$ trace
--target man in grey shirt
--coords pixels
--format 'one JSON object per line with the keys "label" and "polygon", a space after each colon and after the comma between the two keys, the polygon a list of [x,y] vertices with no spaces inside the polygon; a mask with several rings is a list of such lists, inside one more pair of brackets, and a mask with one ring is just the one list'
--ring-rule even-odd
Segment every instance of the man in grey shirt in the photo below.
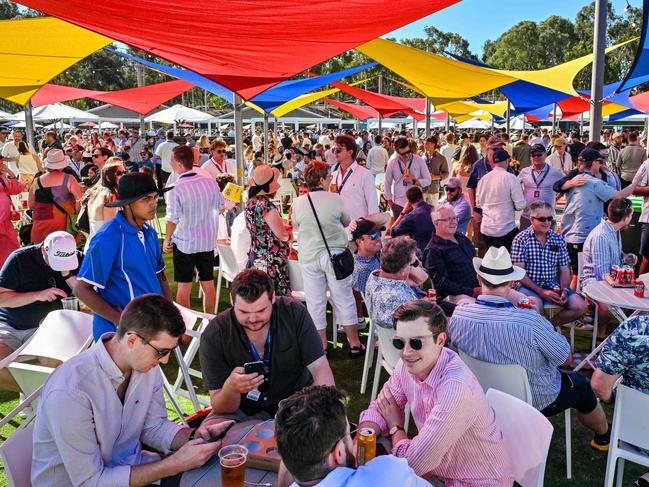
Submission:
{"label": "man in grey shirt", "polygon": [[641,147],[638,141],[638,133],[634,131],[629,133],[628,140],[629,144],[620,151],[616,163],[620,173],[622,187],[624,188],[630,185],[633,178],[645,159],[647,159],[645,149]]}

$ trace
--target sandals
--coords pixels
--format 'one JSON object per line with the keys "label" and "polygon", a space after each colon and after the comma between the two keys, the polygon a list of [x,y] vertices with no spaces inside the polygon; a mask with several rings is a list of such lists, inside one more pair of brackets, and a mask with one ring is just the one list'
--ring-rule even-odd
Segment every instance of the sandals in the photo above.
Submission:
{"label": "sandals", "polygon": [[364,356],[366,350],[365,346],[361,344],[361,346],[356,346],[350,347],[349,353],[348,354],[350,358],[358,358]]}

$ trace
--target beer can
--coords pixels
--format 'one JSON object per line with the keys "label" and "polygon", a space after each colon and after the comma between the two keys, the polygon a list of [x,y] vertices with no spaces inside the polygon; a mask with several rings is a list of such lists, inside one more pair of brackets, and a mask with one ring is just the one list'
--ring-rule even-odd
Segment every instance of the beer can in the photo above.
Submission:
{"label": "beer can", "polygon": [[619,270],[620,272],[620,267],[617,265],[613,265],[610,270],[610,272],[609,274],[611,278],[614,282],[617,281]]}
{"label": "beer can", "polygon": [[427,297],[430,299],[435,299],[437,298],[437,294],[435,289],[432,288],[428,290]]}
{"label": "beer can", "polygon": [[557,286],[556,286],[552,288],[553,292],[559,295],[561,295],[562,292],[561,287]]}
{"label": "beer can", "polygon": [[[407,167],[403,169],[403,175],[405,179],[405,177],[409,176],[409,170]],[[403,184],[404,186],[408,186],[409,185],[404,179]]]}
{"label": "beer can", "polygon": [[635,271],[633,267],[631,266],[627,266],[628,272],[628,283],[629,285],[634,283],[635,281]]}
{"label": "beer can", "polygon": [[639,279],[635,279],[634,290],[634,296],[641,298],[644,298],[644,294],[645,286],[643,281]]}
{"label": "beer can", "polygon": [[358,437],[357,446],[358,444],[357,456],[358,466],[366,464],[376,456],[376,432],[371,428],[361,428],[358,432]]}
{"label": "beer can", "polygon": [[528,298],[526,297],[520,297],[518,301],[518,307],[521,308],[528,309],[532,307],[532,306]]}
{"label": "beer can", "polygon": [[333,193],[338,193],[338,188],[336,183],[330,183],[329,191]]}

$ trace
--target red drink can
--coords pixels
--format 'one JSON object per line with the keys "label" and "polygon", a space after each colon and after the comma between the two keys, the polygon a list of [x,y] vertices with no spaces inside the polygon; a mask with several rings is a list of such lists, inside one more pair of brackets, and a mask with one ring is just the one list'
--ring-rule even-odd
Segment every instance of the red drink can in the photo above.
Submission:
{"label": "red drink can", "polygon": [[609,274],[611,278],[614,282],[617,280],[618,274],[620,270],[620,267],[616,265],[613,265],[610,270],[610,272]]}
{"label": "red drink can", "polygon": [[635,297],[644,298],[644,294],[645,286],[643,281],[639,279],[635,279],[634,290],[634,295]]}
{"label": "red drink can", "polygon": [[518,301],[518,307],[521,308],[528,309],[532,307],[530,302],[528,298],[526,297],[520,297]]}
{"label": "red drink can", "polygon": [[428,290],[428,292],[427,297],[430,299],[435,299],[437,298],[437,294],[435,289],[432,288]]}

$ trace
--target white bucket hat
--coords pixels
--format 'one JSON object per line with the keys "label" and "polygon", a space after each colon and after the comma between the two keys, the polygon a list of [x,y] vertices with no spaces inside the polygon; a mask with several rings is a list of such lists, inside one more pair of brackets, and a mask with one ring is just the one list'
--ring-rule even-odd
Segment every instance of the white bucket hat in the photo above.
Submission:
{"label": "white bucket hat", "polygon": [[60,170],[66,168],[70,163],[70,159],[66,156],[62,150],[58,149],[50,149],[47,154],[45,162],[45,168],[55,170]]}
{"label": "white bucket hat", "polygon": [[477,274],[490,283],[496,285],[506,282],[521,280],[525,275],[525,270],[517,266],[513,266],[510,255],[505,247],[501,246],[500,248],[490,247],[483,258],[473,257],[473,265]]}

